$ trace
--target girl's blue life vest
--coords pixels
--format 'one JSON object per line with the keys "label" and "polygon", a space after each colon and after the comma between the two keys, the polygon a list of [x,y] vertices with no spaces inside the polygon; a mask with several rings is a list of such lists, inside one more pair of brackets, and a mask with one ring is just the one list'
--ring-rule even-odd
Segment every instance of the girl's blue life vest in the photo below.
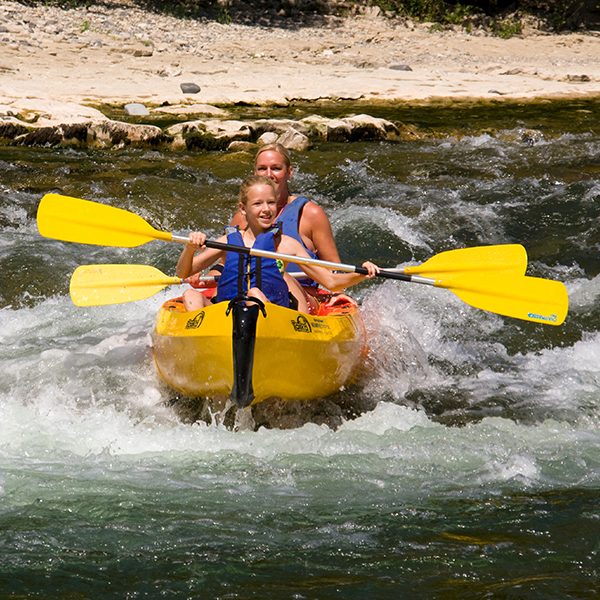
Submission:
{"label": "girl's blue life vest", "polygon": [[[283,234],[287,235],[297,240],[307,252],[311,258],[317,258],[317,254],[306,247],[299,232],[299,225],[300,215],[304,206],[311,200],[304,196],[298,196],[290,203],[284,207],[277,219],[276,224],[280,226]],[[308,276],[298,280],[301,285],[317,286],[318,284]],[[303,272],[301,268],[295,263],[288,263],[286,270],[289,272]]]}
{"label": "girl's blue life vest", "polygon": [[[216,302],[230,300],[238,296],[246,294],[251,287],[258,287],[272,303],[286,307],[290,306],[289,289],[275,259],[256,257],[235,252],[227,251],[223,271],[219,279],[216,298]],[[276,251],[274,237],[280,233],[279,228],[275,227],[257,236],[252,248],[271,251]],[[230,245],[244,246],[242,235],[237,227],[226,227],[227,241]]]}

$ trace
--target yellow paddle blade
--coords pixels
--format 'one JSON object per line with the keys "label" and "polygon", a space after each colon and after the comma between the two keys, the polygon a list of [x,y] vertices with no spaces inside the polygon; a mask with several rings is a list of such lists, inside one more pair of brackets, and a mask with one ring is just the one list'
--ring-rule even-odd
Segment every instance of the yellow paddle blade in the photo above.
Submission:
{"label": "yellow paddle blade", "polygon": [[465,302],[477,308],[510,317],[544,324],[557,326],[563,323],[568,311],[568,296],[565,286],[560,282],[546,279],[524,276],[518,277],[492,272],[457,277],[447,282],[439,281],[434,285],[449,289]]}
{"label": "yellow paddle blade", "polygon": [[419,265],[406,267],[403,271],[407,274],[417,274],[437,278],[438,274],[443,275],[446,280],[448,276],[478,272],[497,271],[505,271],[506,275],[510,274],[516,276],[524,275],[527,267],[527,254],[525,248],[519,244],[502,244],[504,245],[480,246],[445,251],[436,255]]}
{"label": "yellow paddle blade", "polygon": [[103,265],[86,265],[78,267],[74,272],[70,281],[70,293],[73,303],[78,306],[96,306],[129,302],[147,298],[157,293],[169,285],[181,283],[181,279],[174,277],[169,277],[154,267],[143,265],[113,264]]}
{"label": "yellow paddle blade", "polygon": [[86,200],[55,194],[46,194],[40,202],[37,214],[37,223],[39,232],[43,236],[65,241],[108,246],[135,247],[156,239],[171,241],[172,234],[156,230],[142,218],[126,210]]}

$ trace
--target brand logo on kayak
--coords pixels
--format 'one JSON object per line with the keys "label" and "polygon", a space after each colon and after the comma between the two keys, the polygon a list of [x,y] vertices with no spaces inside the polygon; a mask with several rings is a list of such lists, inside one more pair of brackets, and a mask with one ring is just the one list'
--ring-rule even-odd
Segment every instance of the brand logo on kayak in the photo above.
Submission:
{"label": "brand logo on kayak", "polygon": [[542,315],[530,312],[528,315],[529,318],[536,319],[548,322],[556,322],[558,318],[556,314],[547,315]]}
{"label": "brand logo on kayak", "polygon": [[194,329],[199,328],[203,321],[204,317],[204,311],[200,311],[194,318],[188,320],[185,326],[185,329]]}
{"label": "brand logo on kayak", "polygon": [[317,318],[314,318],[312,322],[312,331],[319,330],[326,333],[330,332],[330,328],[328,324],[324,321]]}
{"label": "brand logo on kayak", "polygon": [[296,332],[311,333],[312,329],[311,325],[307,318],[300,314],[296,319],[291,321],[293,327]]}

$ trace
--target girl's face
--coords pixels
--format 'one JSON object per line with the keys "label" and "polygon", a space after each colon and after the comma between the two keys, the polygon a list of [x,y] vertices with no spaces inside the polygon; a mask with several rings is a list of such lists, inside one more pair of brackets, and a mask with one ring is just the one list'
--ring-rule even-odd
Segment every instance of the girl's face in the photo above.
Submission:
{"label": "girl's face", "polygon": [[276,150],[270,150],[262,152],[257,158],[255,165],[255,174],[264,176],[269,178],[276,183],[278,193],[282,190],[282,185],[286,185],[292,174],[292,169],[286,165],[284,158]]}
{"label": "girl's face", "polygon": [[266,230],[270,228],[277,215],[277,199],[274,191],[272,187],[266,184],[255,184],[246,191],[246,203],[241,205],[241,211],[245,216],[249,226],[252,229],[256,228],[262,230]]}

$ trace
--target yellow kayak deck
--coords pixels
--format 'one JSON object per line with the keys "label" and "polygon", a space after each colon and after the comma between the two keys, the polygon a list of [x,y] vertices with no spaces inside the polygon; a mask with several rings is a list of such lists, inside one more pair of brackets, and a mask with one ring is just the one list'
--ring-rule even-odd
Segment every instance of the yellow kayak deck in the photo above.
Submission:
{"label": "yellow kayak deck", "polygon": [[[364,325],[356,302],[341,294],[330,307],[322,303],[316,315],[310,315],[272,304],[265,304],[266,317],[259,313],[256,331],[252,372],[254,395],[253,404],[275,397],[287,400],[306,400],[320,398],[333,394],[353,380],[366,355],[366,338]],[[232,316],[227,314],[228,302],[215,303],[197,312],[186,312],[180,299],[173,299],[164,303],[159,311],[152,336],[154,357],[159,376],[171,388],[189,397],[228,397],[231,393],[234,378],[232,351]]]}

